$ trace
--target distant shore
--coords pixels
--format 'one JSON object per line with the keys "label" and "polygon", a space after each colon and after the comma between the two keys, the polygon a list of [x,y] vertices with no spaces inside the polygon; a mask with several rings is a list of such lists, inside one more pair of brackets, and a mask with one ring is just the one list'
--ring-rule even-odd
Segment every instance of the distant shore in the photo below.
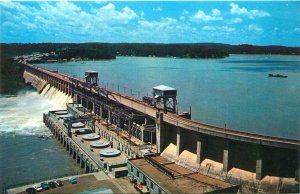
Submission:
{"label": "distant shore", "polygon": [[134,43],[38,43],[32,44],[28,43],[24,44],[18,43],[13,43],[9,44],[5,43],[0,43],[0,61],[1,65],[0,74],[0,94],[16,94],[21,89],[25,87],[25,85],[22,78],[23,70],[22,66],[18,64],[16,60],[13,60],[14,57],[36,53],[56,53],[53,55],[48,56],[43,60],[37,60],[38,63],[48,62],[84,61],[95,60],[112,60],[119,56],[152,57],[188,58],[222,58],[227,57],[231,54],[265,54],[288,55],[300,55],[300,47],[270,46],[258,46],[245,44],[239,45],[233,45],[217,43],[186,43],[178,44]]}

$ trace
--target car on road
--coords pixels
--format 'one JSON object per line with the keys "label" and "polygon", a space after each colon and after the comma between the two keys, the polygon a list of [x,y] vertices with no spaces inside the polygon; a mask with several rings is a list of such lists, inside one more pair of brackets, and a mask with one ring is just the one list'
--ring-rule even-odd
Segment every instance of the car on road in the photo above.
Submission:
{"label": "car on road", "polygon": [[46,182],[42,182],[41,185],[42,189],[45,190],[49,190],[49,184]]}
{"label": "car on road", "polygon": [[53,181],[49,181],[48,183],[49,187],[54,188],[56,187],[56,183]]}
{"label": "car on road", "polygon": [[31,194],[35,194],[36,192],[35,188],[31,187],[27,188],[26,188],[25,192]]}
{"label": "car on road", "polygon": [[59,187],[63,186],[63,184],[61,180],[57,180],[55,181],[54,181],[57,186]]}
{"label": "car on road", "polygon": [[77,183],[77,181],[75,177],[69,177],[69,179],[68,179],[70,183],[75,184]]}
{"label": "car on road", "polygon": [[42,187],[37,185],[33,185],[32,187],[37,191],[39,192],[43,190],[43,188]]}

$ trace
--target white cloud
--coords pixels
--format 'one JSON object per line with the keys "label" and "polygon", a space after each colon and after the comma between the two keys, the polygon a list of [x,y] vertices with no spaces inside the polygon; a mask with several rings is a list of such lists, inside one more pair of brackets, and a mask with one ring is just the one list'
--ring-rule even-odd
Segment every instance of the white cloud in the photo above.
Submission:
{"label": "white cloud", "polygon": [[185,8],[182,13],[184,15],[188,15],[189,13]]}
{"label": "white cloud", "polygon": [[21,23],[28,29],[30,30],[34,30],[38,27],[36,25],[30,22],[25,21]]}
{"label": "white cloud", "polygon": [[262,32],[263,30],[263,29],[254,24],[251,24],[247,26],[247,29],[250,31]]}
{"label": "white cloud", "polygon": [[92,8],[89,10],[83,10],[74,3],[63,1],[61,2],[44,2],[38,3],[39,7],[27,6],[16,2],[0,3],[1,15],[6,17],[6,21],[1,21],[1,25],[14,30],[21,29],[25,32],[34,32],[46,36],[56,37],[61,36],[59,39],[63,40],[66,37],[66,41],[72,37],[76,36],[80,36],[82,39],[89,36],[102,37],[105,41],[105,37],[110,38],[117,34],[124,34],[121,32],[126,32],[126,26],[128,22],[137,18],[139,18],[134,11],[128,7],[124,7],[119,10],[111,3],[101,5],[97,8]]}
{"label": "white cloud", "polygon": [[170,17],[166,18],[161,18],[161,20],[159,21],[153,21],[141,20],[137,22],[140,24],[140,26],[148,28],[160,28],[169,27],[175,24],[177,24],[177,20],[172,18],[168,18]]}
{"label": "white cloud", "polygon": [[229,32],[235,31],[236,29],[231,27],[225,26],[221,27],[221,30]]}
{"label": "white cloud", "polygon": [[2,12],[2,8],[4,8],[12,10],[21,12],[23,14],[27,14],[29,15],[36,11],[37,10],[33,7],[29,7],[25,6],[22,4],[18,2],[9,1],[5,1],[1,2],[0,0],[0,8]]}
{"label": "white cloud", "polygon": [[0,2],[1,7],[6,8],[20,10],[25,10],[26,8],[25,6],[20,3],[16,2],[8,1],[3,1],[5,2]]}
{"label": "white cloud", "polygon": [[100,10],[114,10],[115,9],[115,5],[111,3],[108,3],[107,5],[100,8]]}
{"label": "white cloud", "polygon": [[108,4],[95,11],[97,16],[100,20],[105,21],[109,21],[113,23],[127,23],[131,20],[138,17],[136,13],[133,10],[126,6],[121,11],[117,11],[115,8],[115,5],[111,3]]}
{"label": "white cloud", "polygon": [[104,0],[96,0],[92,1],[98,4],[106,3],[108,1]]}
{"label": "white cloud", "polygon": [[232,19],[229,21],[229,24],[234,24],[241,23],[243,21],[242,18],[237,17]]}
{"label": "white cloud", "polygon": [[296,32],[300,32],[300,28],[294,28],[295,33]]}
{"label": "white cloud", "polygon": [[175,42],[173,41],[179,42],[186,38],[186,34],[189,34],[189,38],[193,39],[195,36],[197,30],[193,27],[190,26],[189,22],[184,21],[182,20],[184,16],[180,17],[177,21],[177,19],[169,17],[162,17],[158,20],[154,20],[150,21],[143,19],[139,20],[137,28],[135,28],[135,30],[128,33],[128,41],[133,40],[137,40],[134,38],[138,37],[139,41],[139,42],[150,37],[151,42]]}
{"label": "white cloud", "polygon": [[235,31],[235,28],[230,27],[226,26],[206,26],[202,27],[202,30],[209,31],[221,31],[230,32]]}
{"label": "white cloud", "polygon": [[162,11],[162,8],[161,7],[157,7],[152,9],[154,11]]}
{"label": "white cloud", "polygon": [[270,13],[267,12],[263,10],[258,10],[254,9],[252,10],[248,10],[244,7],[239,7],[239,5],[234,3],[230,3],[230,8],[231,6],[230,13],[233,15],[239,15],[246,16],[251,19],[253,19],[259,17],[263,17],[270,16]]}
{"label": "white cloud", "polygon": [[201,28],[203,29],[202,30],[212,31],[216,30],[216,27],[212,26],[205,26]]}
{"label": "white cloud", "polygon": [[2,23],[2,26],[7,27],[15,27],[15,24],[11,22],[7,21],[6,21]]}
{"label": "white cloud", "polygon": [[220,16],[221,15],[221,11],[215,8],[212,10],[212,15],[215,16]]}
{"label": "white cloud", "polygon": [[57,2],[57,8],[63,10],[69,10],[73,11],[77,12],[75,11],[80,11],[81,9],[81,8],[72,3],[65,1],[59,1],[61,2]]}
{"label": "white cloud", "polygon": [[119,13],[119,14],[123,19],[127,19],[130,20],[137,17],[136,13],[131,9],[129,7],[125,7],[122,9],[123,13]]}
{"label": "white cloud", "polygon": [[[10,2],[8,4],[0,3],[1,15],[6,19],[1,21],[0,27],[11,36],[17,36],[13,33],[8,33],[9,31],[22,32],[18,37],[24,37],[30,35],[42,37],[37,41],[42,40],[53,41],[60,40],[69,41],[92,41],[114,42],[122,40],[137,42],[147,41],[156,42],[205,41],[214,34],[220,41],[227,36],[232,36],[233,32],[237,31],[237,27],[229,25],[229,20],[226,20],[226,24],[222,22],[211,23],[214,21],[220,21],[225,20],[224,13],[215,8],[206,12],[199,10],[190,13],[186,10],[182,10],[182,14],[172,17],[159,17],[161,19],[151,20],[146,17],[144,18],[145,13],[141,9],[134,10],[126,6],[121,7],[114,3],[93,4],[92,6],[82,7],[77,3],[68,1],[66,2],[40,2],[33,6],[29,4]],[[246,25],[240,30],[249,31],[264,31],[259,26],[252,24]],[[241,23],[245,18],[235,15],[230,17],[232,23]],[[203,24],[200,28],[198,23],[203,22]],[[295,31],[299,32],[299,28],[295,28]]]}
{"label": "white cloud", "polygon": [[222,20],[224,19],[220,16],[221,12],[219,10],[215,9],[212,10],[212,15],[209,15],[205,14],[205,12],[201,10],[198,10],[191,18],[192,21],[217,21]]}

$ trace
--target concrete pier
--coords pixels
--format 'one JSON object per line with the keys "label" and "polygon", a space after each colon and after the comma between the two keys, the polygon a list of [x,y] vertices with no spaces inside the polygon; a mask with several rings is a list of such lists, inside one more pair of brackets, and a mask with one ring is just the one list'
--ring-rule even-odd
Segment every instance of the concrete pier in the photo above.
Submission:
{"label": "concrete pier", "polygon": [[162,152],[165,147],[164,142],[164,135],[165,137],[164,131],[165,133],[164,125],[163,116],[164,114],[160,112],[157,112],[156,115],[156,135],[157,143],[156,141],[157,148],[157,152],[160,153]]}
{"label": "concrete pier", "polygon": [[85,168],[86,173],[98,171],[99,167],[95,167],[98,165],[93,164],[93,161],[89,162],[89,166],[87,168],[86,165],[87,158],[84,157],[83,151],[80,151],[81,149],[73,140],[67,137],[66,133],[57,126],[57,123],[53,122],[53,120],[45,114],[44,113],[43,119],[46,125],[49,126],[50,131],[52,128],[53,130],[51,131],[55,137],[56,134],[58,140],[62,145],[62,146],[66,148],[66,151],[70,154],[72,158],[76,159],[77,163],[79,163],[82,168]]}
{"label": "concrete pier", "polygon": [[183,138],[181,138],[182,133],[181,135],[181,129],[179,128],[177,128],[177,137],[176,135],[177,139],[177,143],[176,141],[177,148],[176,155],[179,156],[182,151],[183,145]]}
{"label": "concrete pier", "polygon": [[204,159],[205,142],[205,138],[203,136],[199,135],[198,134],[197,145],[197,158],[196,163],[199,163],[200,164]]}

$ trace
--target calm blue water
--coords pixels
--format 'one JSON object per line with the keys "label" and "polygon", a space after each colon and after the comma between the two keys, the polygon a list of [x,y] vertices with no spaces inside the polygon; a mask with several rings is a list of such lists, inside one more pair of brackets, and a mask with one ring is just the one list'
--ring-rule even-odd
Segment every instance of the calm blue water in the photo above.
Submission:
{"label": "calm blue water", "polygon": [[0,192],[4,188],[36,182],[52,178],[75,174],[83,173],[83,171],[67,153],[63,147],[52,136],[43,123],[42,118],[42,113],[51,110],[56,109],[55,103],[48,100],[41,96],[37,92],[31,91],[27,91],[13,97],[0,96]]}
{"label": "calm blue water", "polygon": [[[145,95],[151,95],[152,87],[157,85],[164,84],[178,89],[178,102],[180,111],[187,111],[192,105],[192,118],[202,122],[220,126],[226,125],[229,128],[250,132],[295,139],[300,139],[300,56],[266,55],[232,55],[224,59],[188,59],[137,57],[119,57],[115,60],[99,61],[93,61],[82,63],[78,62],[74,62],[50,64],[40,64],[40,66],[51,70],[58,70],[61,72],[81,78],[84,76],[84,71],[91,69],[99,72],[101,84],[117,91],[124,92],[135,97],[140,98]],[[268,73],[288,75],[287,79],[273,78],[268,78]]]}

